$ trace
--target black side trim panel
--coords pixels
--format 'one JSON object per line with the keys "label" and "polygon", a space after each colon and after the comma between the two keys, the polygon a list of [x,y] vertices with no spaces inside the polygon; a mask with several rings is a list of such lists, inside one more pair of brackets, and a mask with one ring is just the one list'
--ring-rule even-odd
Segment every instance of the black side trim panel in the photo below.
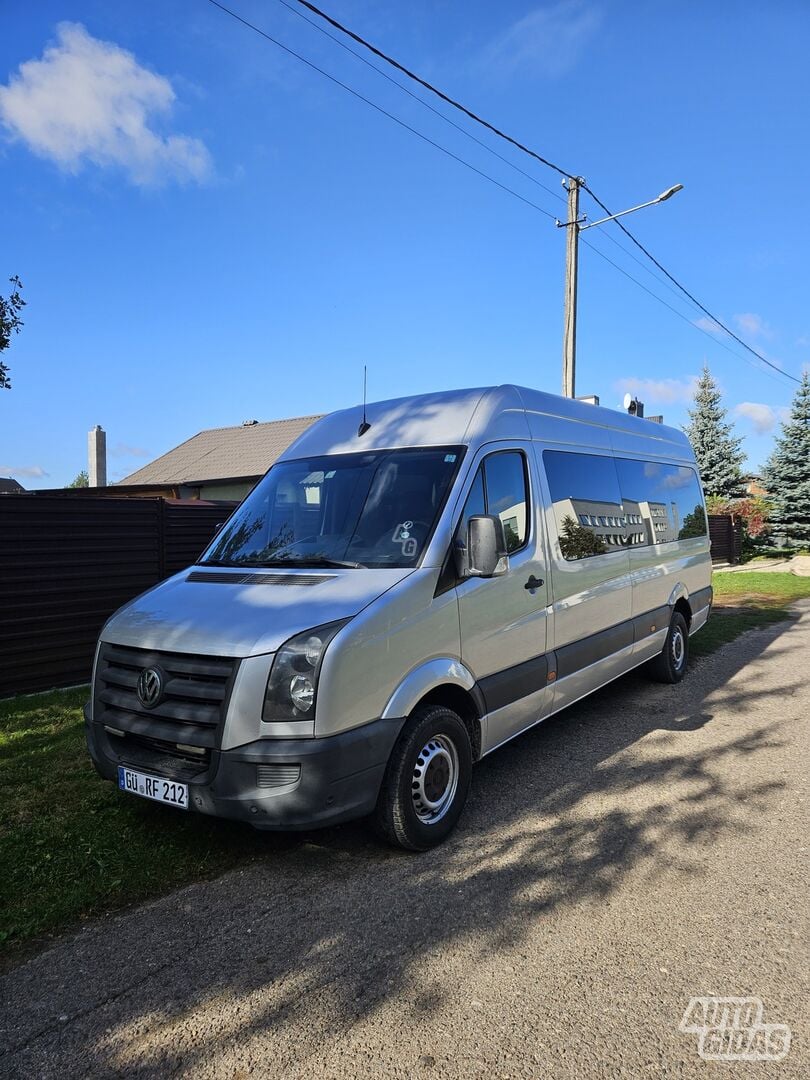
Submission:
{"label": "black side trim panel", "polygon": [[477,683],[483,693],[487,712],[492,712],[523,698],[545,687],[547,683],[548,661],[546,656],[542,655],[484,678]]}
{"label": "black side trim panel", "polygon": [[690,594],[689,600],[693,613],[698,612],[708,605],[712,603],[713,595],[713,588],[710,586]]}
{"label": "black side trim panel", "polygon": [[[479,680],[473,692],[478,700],[482,694],[486,712],[492,712],[523,698],[547,685],[549,670],[556,671],[556,680],[570,676],[655,633],[668,628],[671,617],[670,605],[663,605],[551,652],[506,669]],[[691,595],[690,602],[694,611],[698,611],[711,601],[712,591],[710,586]]]}
{"label": "black side trim panel", "polygon": [[557,660],[557,680],[566,677],[605,658],[634,643],[634,627],[632,619],[575,642],[566,645],[556,650]]}
{"label": "black side trim panel", "polygon": [[668,628],[671,617],[671,609],[668,604],[633,618],[634,641],[638,642],[654,633]]}

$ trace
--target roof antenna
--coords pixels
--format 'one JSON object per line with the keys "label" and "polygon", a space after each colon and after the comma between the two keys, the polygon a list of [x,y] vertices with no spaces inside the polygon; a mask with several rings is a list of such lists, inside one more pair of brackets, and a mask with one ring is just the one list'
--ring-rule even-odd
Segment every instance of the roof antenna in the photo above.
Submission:
{"label": "roof antenna", "polygon": [[362,436],[369,430],[371,425],[366,421],[366,405],[367,383],[367,366],[364,364],[364,378],[363,401],[363,418],[361,423],[358,428],[358,437]]}

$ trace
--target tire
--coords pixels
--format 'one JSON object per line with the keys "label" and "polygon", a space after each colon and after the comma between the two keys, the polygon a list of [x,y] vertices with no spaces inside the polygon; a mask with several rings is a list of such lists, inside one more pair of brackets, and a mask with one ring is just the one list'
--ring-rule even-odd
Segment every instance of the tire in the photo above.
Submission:
{"label": "tire", "polygon": [[652,662],[650,672],[655,681],[672,684],[680,682],[686,673],[689,651],[689,636],[687,623],[683,615],[676,611],[672,616],[665,643],[660,655]]}
{"label": "tire", "polygon": [[460,817],[468,796],[472,770],[472,749],[469,734],[463,722],[455,712],[442,706],[428,705],[416,709],[401,732],[388,763],[374,815],[376,831],[391,844],[413,851],[424,851],[438,845],[450,834]]}

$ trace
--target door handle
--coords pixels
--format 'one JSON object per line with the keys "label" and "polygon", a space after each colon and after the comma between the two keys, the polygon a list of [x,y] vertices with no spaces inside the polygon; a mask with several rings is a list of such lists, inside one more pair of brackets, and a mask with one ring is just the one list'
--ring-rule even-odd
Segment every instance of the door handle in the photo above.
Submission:
{"label": "door handle", "polygon": [[540,587],[542,587],[544,583],[544,579],[540,578],[536,578],[532,573],[523,587],[527,590],[533,591]]}

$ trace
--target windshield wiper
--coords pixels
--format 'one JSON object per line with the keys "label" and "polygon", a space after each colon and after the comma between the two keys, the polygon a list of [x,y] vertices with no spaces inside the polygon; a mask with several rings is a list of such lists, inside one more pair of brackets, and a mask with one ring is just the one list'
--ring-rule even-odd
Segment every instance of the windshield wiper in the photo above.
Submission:
{"label": "windshield wiper", "polygon": [[286,568],[300,568],[313,567],[358,569],[367,567],[363,563],[328,558],[324,556],[304,557],[298,558],[271,559],[252,562],[229,562],[214,560],[208,560],[198,565],[219,566],[247,570],[275,567]]}
{"label": "windshield wiper", "polygon": [[357,562],[333,559],[321,556],[312,556],[299,559],[293,559],[286,561],[285,565],[292,565],[304,567],[345,568],[355,569],[366,568],[365,564]]}

